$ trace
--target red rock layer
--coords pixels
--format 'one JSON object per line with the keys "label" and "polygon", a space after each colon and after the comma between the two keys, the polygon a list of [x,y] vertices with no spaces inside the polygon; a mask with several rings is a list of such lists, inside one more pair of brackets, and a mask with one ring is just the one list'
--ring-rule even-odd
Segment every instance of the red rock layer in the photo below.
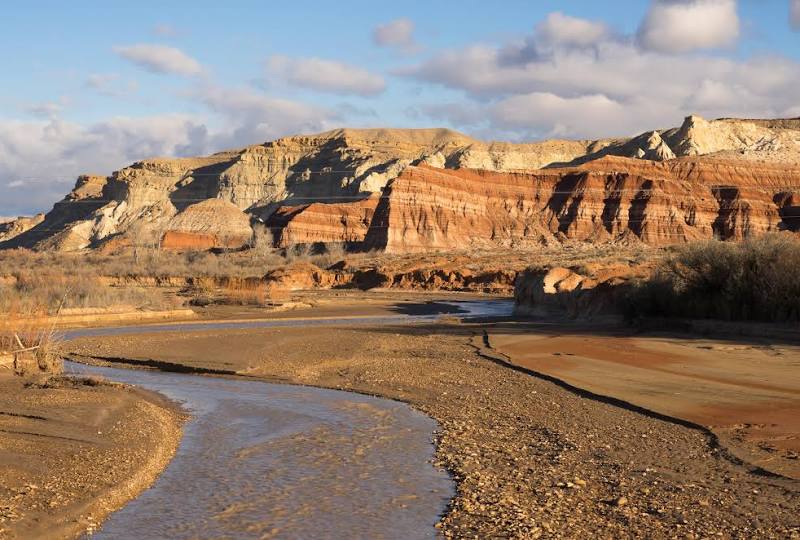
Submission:
{"label": "red rock layer", "polygon": [[379,201],[377,196],[370,197],[347,203],[330,204],[316,203],[300,206],[285,206],[278,209],[267,222],[267,226],[273,231],[275,245],[280,248],[296,244],[305,244],[337,242],[349,244],[358,244],[364,242]]}
{"label": "red rock layer", "polygon": [[796,230],[800,224],[800,167],[699,159],[679,159],[661,163],[608,156],[575,168],[547,169],[526,173],[505,173],[465,169],[452,170],[410,166],[386,187],[380,197],[343,204],[315,204],[281,209],[271,221],[280,234],[279,245],[318,242],[362,243],[362,247],[404,252],[473,247],[512,247],[547,242],[557,237],[594,241],[638,240],[658,245],[708,238],[738,239],[767,231]]}
{"label": "red rock layer", "polygon": [[174,231],[167,231],[164,235],[161,243],[163,249],[172,250],[205,250],[217,247],[218,242],[216,236],[212,234],[196,233],[189,233]]}

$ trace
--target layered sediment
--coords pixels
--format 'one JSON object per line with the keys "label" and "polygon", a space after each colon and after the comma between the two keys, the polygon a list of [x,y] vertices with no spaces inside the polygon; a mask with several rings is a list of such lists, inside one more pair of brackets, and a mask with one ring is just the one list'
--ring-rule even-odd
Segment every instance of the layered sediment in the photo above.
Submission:
{"label": "layered sediment", "polygon": [[166,244],[178,248],[237,247],[259,222],[269,227],[275,247],[334,242],[353,248],[384,249],[388,251],[425,251],[471,245],[505,247],[570,238],[594,241],[640,241],[659,245],[715,236],[734,239],[772,230],[798,230],[800,182],[800,120],[707,120],[691,115],[678,128],[650,131],[629,139],[585,141],[553,140],[522,144],[483,142],[447,129],[342,129],[311,136],[295,136],[206,157],[143,160],[105,177],[86,175],[39,223],[0,235],[0,248],[22,247],[66,251],[117,246]]}
{"label": "layered sediment", "polygon": [[[408,167],[399,177],[388,183],[380,198],[358,203],[364,209],[358,236],[352,234],[349,220],[336,220],[354,207],[346,205],[319,205],[296,209],[280,223],[272,223],[291,238],[293,243],[351,243],[363,237],[362,248],[397,253],[463,248],[530,247],[565,239],[599,242],[642,242],[656,246],[709,238],[740,239],[769,231],[798,231],[796,193],[800,188],[800,167],[688,158],[661,163],[606,156],[574,168],[545,169],[526,173],[501,173],[482,170],[444,170],[421,166]],[[371,213],[371,223],[363,226]]]}

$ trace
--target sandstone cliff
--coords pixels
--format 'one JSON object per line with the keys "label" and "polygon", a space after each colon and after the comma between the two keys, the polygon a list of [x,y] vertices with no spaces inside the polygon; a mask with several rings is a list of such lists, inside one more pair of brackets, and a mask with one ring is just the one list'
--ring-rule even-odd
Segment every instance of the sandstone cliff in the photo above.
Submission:
{"label": "sandstone cliff", "polygon": [[[279,248],[299,243],[338,242],[354,247],[413,251],[470,246],[522,246],[571,238],[664,244],[712,236],[736,238],[766,230],[797,229],[800,151],[800,120],[706,120],[692,115],[678,128],[650,131],[630,139],[587,141],[548,141],[520,144],[482,142],[447,129],[395,130],[391,129],[337,130],[311,136],[296,136],[200,158],[147,159],[106,176],[81,176],[74,189],[33,228],[0,238],[0,247],[73,250],[146,241],[178,247],[226,247],[228,237],[243,244],[251,222],[266,222]],[[221,202],[197,207],[208,200]]]}
{"label": "sandstone cliff", "polygon": [[[797,196],[789,194],[800,185],[800,167],[686,158],[662,163],[607,157],[573,168],[547,169],[524,173],[502,173],[479,170],[443,170],[422,166],[410,167],[386,186],[382,196],[346,205],[315,205],[297,208],[273,226],[295,242],[339,242],[360,243],[360,247],[396,253],[461,248],[526,248],[568,238],[589,241],[645,242],[656,246],[706,238],[738,239],[763,232],[798,229]],[[355,210],[355,204],[363,217],[356,235],[347,220],[337,221],[337,217]]]}
{"label": "sandstone cliff", "polygon": [[31,217],[21,216],[15,219],[10,219],[0,222],[0,243],[18,236],[43,222],[45,216],[41,213]]}

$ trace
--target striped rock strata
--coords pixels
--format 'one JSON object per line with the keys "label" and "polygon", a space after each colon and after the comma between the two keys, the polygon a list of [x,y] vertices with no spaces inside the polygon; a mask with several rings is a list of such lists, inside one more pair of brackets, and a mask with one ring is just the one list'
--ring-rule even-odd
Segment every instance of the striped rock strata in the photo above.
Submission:
{"label": "striped rock strata", "polygon": [[[205,157],[145,159],[108,176],[81,176],[74,189],[31,229],[0,238],[0,248],[22,247],[66,251],[117,245],[168,243],[188,247],[226,247],[226,219],[209,217],[208,225],[199,225],[191,207],[209,200],[222,200],[221,216],[235,206],[244,216],[237,214],[237,235],[247,235],[244,221],[269,225],[277,246],[330,241],[397,251],[437,249],[475,245],[513,246],[567,237],[601,241],[634,238],[657,244],[709,237],[737,238],[765,230],[792,228],[797,219],[796,168],[800,162],[800,120],[706,120],[692,115],[676,128],[646,132],[633,138],[586,141],[553,140],[522,144],[483,142],[447,129],[342,129],[311,136],[296,136]],[[192,221],[188,231],[175,227]]]}
{"label": "striped rock strata", "polygon": [[566,238],[590,241],[639,241],[660,245],[714,237],[736,239],[765,232],[800,229],[800,167],[690,158],[659,162],[605,157],[574,168],[547,169],[526,173],[502,173],[468,169],[444,170],[422,166],[408,168],[397,178],[388,183],[381,196],[348,203],[283,208],[279,220],[267,221],[278,233],[278,242],[283,244],[343,242],[357,248],[383,250],[396,253],[459,248],[526,247]]}

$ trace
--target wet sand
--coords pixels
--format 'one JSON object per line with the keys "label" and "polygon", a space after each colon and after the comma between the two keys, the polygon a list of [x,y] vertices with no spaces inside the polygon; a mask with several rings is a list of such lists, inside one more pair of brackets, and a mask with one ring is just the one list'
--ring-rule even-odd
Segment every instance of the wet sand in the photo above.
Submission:
{"label": "wet sand", "polygon": [[511,363],[560,379],[571,385],[602,395],[614,397],[659,413],[687,420],[711,428],[725,446],[743,459],[773,472],[800,480],[800,344],[777,344],[766,341],[734,342],[708,339],[695,336],[633,335],[618,328],[569,325],[504,324],[487,330],[490,347],[508,358]]}
{"label": "wet sand", "polygon": [[49,379],[44,386],[8,376],[0,379],[0,538],[19,539],[55,539],[75,537],[86,531],[92,531],[109,514],[135,497],[150,485],[171,459],[180,439],[183,415],[177,408],[156,394],[107,384],[89,385],[57,377]]}
{"label": "wet sand", "polygon": [[483,329],[476,325],[426,323],[375,328],[366,327],[262,328],[150,333],[76,339],[69,347],[76,357],[85,362],[124,364],[147,362],[196,369],[222,369],[261,379],[349,390],[402,400],[431,415],[443,427],[437,435],[437,462],[453,473],[458,490],[449,510],[437,526],[446,537],[650,537],[655,538],[688,537],[792,538],[800,535],[800,484],[794,480],[760,474],[757,468],[734,458],[705,432],[590,398],[542,379],[499,365],[473,344]]}

